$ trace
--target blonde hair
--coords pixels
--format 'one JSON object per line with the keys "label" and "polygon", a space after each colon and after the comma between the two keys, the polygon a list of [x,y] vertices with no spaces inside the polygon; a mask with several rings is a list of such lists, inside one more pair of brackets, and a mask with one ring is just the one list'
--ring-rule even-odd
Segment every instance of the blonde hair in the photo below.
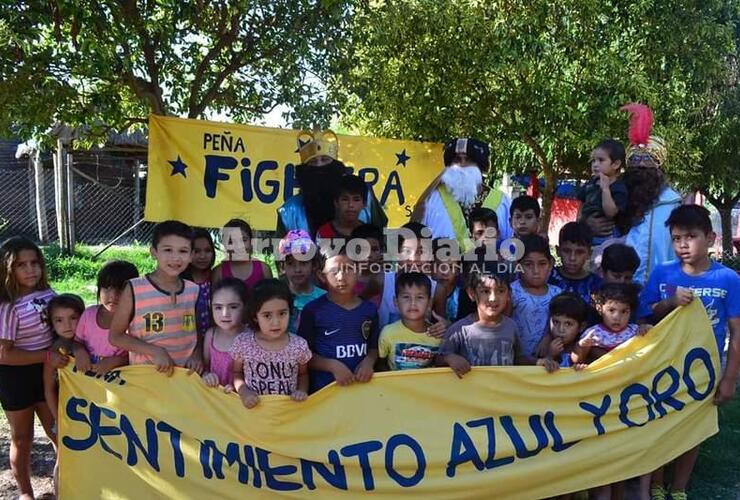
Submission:
{"label": "blonde hair", "polygon": [[0,303],[8,302],[13,303],[21,296],[21,288],[15,278],[15,268],[20,251],[31,250],[36,252],[42,272],[41,277],[36,285],[35,290],[43,290],[49,288],[46,266],[42,252],[35,243],[24,237],[12,237],[4,242],[0,247]]}

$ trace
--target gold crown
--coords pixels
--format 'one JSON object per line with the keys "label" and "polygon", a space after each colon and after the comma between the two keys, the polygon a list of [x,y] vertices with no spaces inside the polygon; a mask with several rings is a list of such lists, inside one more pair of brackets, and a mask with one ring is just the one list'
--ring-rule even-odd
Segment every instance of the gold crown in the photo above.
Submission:
{"label": "gold crown", "polygon": [[629,164],[629,158],[636,154],[648,154],[653,160],[658,167],[663,166],[666,162],[668,154],[666,144],[664,139],[658,136],[654,136],[650,135],[648,144],[631,145],[628,150],[627,156]]}
{"label": "gold crown", "polygon": [[304,130],[299,133],[297,139],[301,163],[306,163],[312,159],[321,156],[327,156],[337,160],[339,143],[337,135],[332,130],[321,130],[317,128],[312,131]]}

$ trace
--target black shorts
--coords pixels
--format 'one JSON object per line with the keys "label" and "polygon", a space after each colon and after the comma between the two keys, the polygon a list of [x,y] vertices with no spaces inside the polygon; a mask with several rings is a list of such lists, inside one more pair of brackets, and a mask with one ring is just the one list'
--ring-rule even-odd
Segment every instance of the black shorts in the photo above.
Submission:
{"label": "black shorts", "polygon": [[17,366],[4,365],[0,365],[0,404],[5,411],[17,411],[25,409],[45,400],[43,381],[43,363]]}

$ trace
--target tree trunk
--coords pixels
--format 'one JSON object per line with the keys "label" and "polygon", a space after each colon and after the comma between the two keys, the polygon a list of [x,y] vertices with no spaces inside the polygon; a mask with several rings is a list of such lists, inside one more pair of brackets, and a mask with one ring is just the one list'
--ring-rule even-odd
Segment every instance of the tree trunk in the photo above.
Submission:
{"label": "tree trunk", "polygon": [[732,205],[717,208],[720,215],[722,238],[722,251],[723,257],[730,257],[733,253],[733,238],[731,209]]}
{"label": "tree trunk", "polygon": [[543,169],[545,184],[542,194],[542,213],[540,229],[542,233],[548,234],[549,230],[552,209],[555,193],[555,186],[557,179],[556,170],[556,166],[550,163],[545,163],[541,165]]}

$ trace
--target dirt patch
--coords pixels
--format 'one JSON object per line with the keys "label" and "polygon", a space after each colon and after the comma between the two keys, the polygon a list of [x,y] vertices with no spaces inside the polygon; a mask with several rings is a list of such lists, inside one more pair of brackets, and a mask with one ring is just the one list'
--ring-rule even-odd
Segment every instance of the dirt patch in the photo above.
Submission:
{"label": "dirt patch", "polygon": [[[54,499],[54,494],[52,477],[55,460],[54,450],[37,419],[34,431],[34,444],[32,450],[32,463],[31,468],[33,489],[37,498]],[[0,415],[0,500],[17,498],[18,492],[10,466],[9,458],[10,438],[10,429],[4,415]]]}

